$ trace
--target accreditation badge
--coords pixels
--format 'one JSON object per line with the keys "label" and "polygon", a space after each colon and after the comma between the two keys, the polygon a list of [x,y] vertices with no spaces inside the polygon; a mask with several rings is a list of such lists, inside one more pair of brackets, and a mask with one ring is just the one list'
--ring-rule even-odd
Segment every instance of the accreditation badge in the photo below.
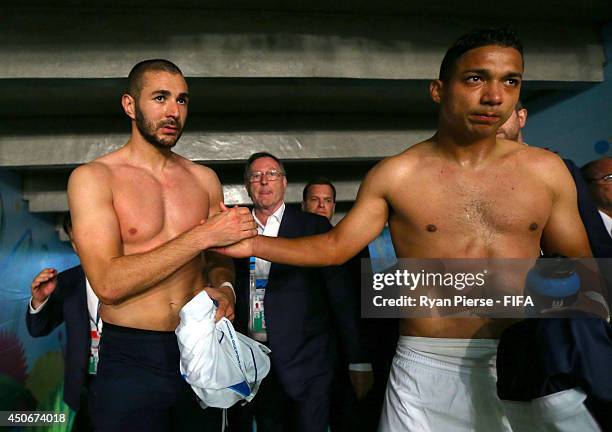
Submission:
{"label": "accreditation badge", "polygon": [[95,375],[97,372],[98,363],[99,359],[99,354],[100,332],[93,328],[90,332],[91,342],[91,347],[90,351],[88,373],[91,375]]}
{"label": "accreditation badge", "polygon": [[252,317],[251,330],[254,333],[265,333],[266,329],[266,325],[264,307],[264,300],[267,282],[267,279],[257,279],[256,284],[256,289],[252,298],[251,311],[252,311],[251,316]]}

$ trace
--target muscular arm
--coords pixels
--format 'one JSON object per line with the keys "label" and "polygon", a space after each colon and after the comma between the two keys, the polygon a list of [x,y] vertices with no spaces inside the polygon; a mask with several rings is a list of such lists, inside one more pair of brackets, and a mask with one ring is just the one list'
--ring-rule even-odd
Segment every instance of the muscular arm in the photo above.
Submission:
{"label": "muscular arm", "polygon": [[550,167],[547,171],[548,182],[553,190],[553,202],[550,216],[543,230],[541,242],[542,249],[546,253],[559,253],[569,257],[576,257],[581,258],[592,257],[587,235],[578,211],[576,189],[573,179],[562,161],[557,156],[551,155]]}
{"label": "muscular arm", "polygon": [[[555,162],[548,172],[555,179],[550,183],[553,188],[554,198],[550,217],[544,229],[541,242],[542,248],[545,253],[559,253],[568,257],[585,258],[591,258],[592,254],[586,232],[578,211],[576,186],[569,172],[562,161],[555,157]],[[607,291],[599,276],[600,272],[595,263],[588,260],[580,260],[577,269],[581,279],[581,292],[588,297],[594,293],[601,296],[601,300],[594,300],[591,296],[588,300],[583,297],[577,308],[593,313],[606,318],[609,312],[599,302],[604,302],[607,296]]]}
{"label": "muscular arm", "polygon": [[273,262],[299,266],[325,266],[342,264],[354,256],[375,238],[383,229],[388,217],[388,206],[386,198],[387,183],[384,178],[388,169],[383,162],[372,169],[365,179],[360,188],[355,204],[348,214],[337,226],[327,233],[294,239],[272,238],[261,236],[256,237],[254,243],[254,255]]}
{"label": "muscular arm", "polygon": [[[143,253],[124,255],[118,217],[114,211],[109,168],[99,163],[93,163],[77,168],[70,177],[68,187],[69,205],[72,217],[75,241],[81,261],[92,287],[102,302],[108,304],[115,304],[152,287],[164,280],[207,248],[217,245],[221,245],[231,237],[237,234],[236,240],[249,236],[240,221],[237,208],[234,212],[226,212],[181,234],[177,237],[154,249]],[[234,223],[234,234],[227,236],[230,230],[228,222]]]}
{"label": "muscular arm", "polygon": [[[234,270],[233,259],[208,250],[205,254],[206,269],[207,279],[210,285],[214,287],[218,287],[224,282],[230,282],[233,286],[234,282]],[[211,188],[210,199],[210,205],[209,218],[222,211],[221,206],[223,198],[222,186],[216,176],[214,176],[214,184]]]}

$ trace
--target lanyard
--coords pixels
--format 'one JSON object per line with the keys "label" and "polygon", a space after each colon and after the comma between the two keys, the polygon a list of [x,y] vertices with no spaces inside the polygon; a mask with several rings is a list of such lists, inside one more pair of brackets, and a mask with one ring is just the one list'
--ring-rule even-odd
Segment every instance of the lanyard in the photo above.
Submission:
{"label": "lanyard", "polygon": [[89,320],[95,327],[97,332],[100,333],[99,323],[100,321],[100,312],[99,314],[100,308],[100,304],[98,301],[95,320],[94,319],[92,316],[90,311],[89,310],[89,306],[88,309]]}

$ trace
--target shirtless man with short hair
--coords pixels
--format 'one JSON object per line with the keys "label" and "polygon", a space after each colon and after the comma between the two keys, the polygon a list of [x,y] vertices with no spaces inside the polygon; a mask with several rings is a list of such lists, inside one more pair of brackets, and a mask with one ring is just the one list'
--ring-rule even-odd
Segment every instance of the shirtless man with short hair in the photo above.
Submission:
{"label": "shirtless man with short hair", "polygon": [[[186,81],[177,66],[165,60],[150,60],[139,63],[130,71],[128,91],[122,97],[122,107],[131,120],[131,137],[123,147],[74,170],[69,180],[68,194],[75,239],[81,261],[93,289],[101,301],[100,313],[104,326],[97,383],[98,431],[167,430],[171,428],[189,427],[189,421],[199,421],[203,413],[212,414],[214,410],[200,410],[192,390],[180,376],[178,347],[174,333],[179,321],[179,311],[205,284],[202,272],[204,264],[203,251],[256,235],[256,227],[248,208],[224,208],[222,189],[218,178],[211,169],[188,161],[170,150],[180,137],[187,116],[189,95]],[[215,287],[206,291],[220,303],[218,315],[233,316],[233,268],[228,258],[207,252],[208,281]]]}
{"label": "shirtless man with short hair", "polygon": [[[335,228],[324,234],[296,239],[256,237],[219,250],[231,256],[257,256],[270,261],[294,265],[339,265],[356,254],[377,236],[387,221],[398,258],[533,258],[539,256],[541,243],[545,252],[555,252],[574,257],[591,257],[589,245],[576,205],[576,192],[572,179],[560,158],[550,152],[496,137],[497,128],[507,120],[518,101],[523,73],[522,48],[517,36],[508,30],[480,30],[463,36],[447,52],[441,67],[440,77],[430,83],[430,96],[439,106],[438,131],[433,137],[377,164],[363,181],[353,208]],[[494,359],[498,338],[508,321],[485,318],[414,318],[401,320],[398,346],[390,378],[380,428],[385,431],[503,430],[508,427],[496,397]]]}

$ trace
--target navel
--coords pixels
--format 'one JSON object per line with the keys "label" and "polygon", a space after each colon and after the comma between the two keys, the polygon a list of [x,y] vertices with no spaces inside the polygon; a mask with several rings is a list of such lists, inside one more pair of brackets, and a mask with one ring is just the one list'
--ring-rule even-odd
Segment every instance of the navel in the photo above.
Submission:
{"label": "navel", "polygon": [[436,226],[432,224],[428,224],[426,227],[426,230],[429,232],[435,232],[437,231],[437,227]]}
{"label": "navel", "polygon": [[534,222],[530,224],[529,229],[531,231],[536,231],[538,228],[538,224]]}
{"label": "navel", "polygon": [[135,228],[130,228],[128,231],[129,234],[132,235],[132,236],[137,234],[138,230]]}

